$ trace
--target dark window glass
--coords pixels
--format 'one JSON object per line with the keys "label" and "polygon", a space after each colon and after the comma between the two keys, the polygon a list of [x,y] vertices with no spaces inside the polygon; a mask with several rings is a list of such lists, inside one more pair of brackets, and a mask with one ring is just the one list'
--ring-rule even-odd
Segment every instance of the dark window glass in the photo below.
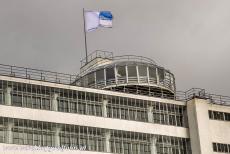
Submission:
{"label": "dark window glass", "polygon": [[3,104],[3,94],[4,93],[0,92],[0,104]]}
{"label": "dark window glass", "polygon": [[137,73],[136,66],[128,66],[128,73],[129,77],[137,77]]}
{"label": "dark window glass", "polygon": [[152,78],[156,78],[156,68],[152,67],[149,67],[149,77]]}
{"label": "dark window glass", "polygon": [[103,69],[96,72],[96,78],[97,82],[101,82],[104,81],[104,70]]}
{"label": "dark window glass", "polygon": [[145,66],[138,66],[139,76],[147,76],[147,67]]}
{"label": "dark window glass", "polygon": [[164,70],[159,68],[158,67],[158,72],[159,80],[160,82],[164,81]]}
{"label": "dark window glass", "polygon": [[42,98],[42,109],[50,110],[50,99],[44,98]]}
{"label": "dark window glass", "polygon": [[88,85],[96,84],[95,83],[95,78],[94,73],[90,73],[89,75],[88,73]]}
{"label": "dark window glass", "polygon": [[115,78],[114,69],[115,68],[107,68],[106,71],[106,76],[107,80],[114,79]]}
{"label": "dark window glass", "polygon": [[125,66],[118,66],[117,69],[117,76],[120,77],[126,77],[126,71]]}
{"label": "dark window glass", "polygon": [[230,121],[230,113],[225,113],[225,119],[226,121]]}
{"label": "dark window glass", "polygon": [[209,114],[209,118],[212,119],[213,119],[213,118],[212,114],[213,116],[212,111],[209,110],[208,112]]}
{"label": "dark window glass", "polygon": [[18,106],[22,106],[22,96],[20,95],[13,94],[12,101],[13,101],[13,105]]}

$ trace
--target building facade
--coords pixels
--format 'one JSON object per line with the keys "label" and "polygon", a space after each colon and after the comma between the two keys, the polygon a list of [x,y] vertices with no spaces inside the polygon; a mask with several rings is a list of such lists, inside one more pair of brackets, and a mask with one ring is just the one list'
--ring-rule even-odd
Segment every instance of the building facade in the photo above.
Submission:
{"label": "building facade", "polygon": [[37,70],[5,65],[0,65],[0,153],[45,153],[49,152],[58,153],[65,153],[100,154],[104,153],[137,154],[207,154],[230,153],[230,106],[230,98],[206,93],[203,89],[192,89],[186,92],[177,92],[174,75],[168,70],[159,66],[153,61],[144,57],[130,56],[115,57],[110,55],[108,57],[108,52],[97,52],[88,59],[89,63],[82,65],[81,72],[79,76]]}

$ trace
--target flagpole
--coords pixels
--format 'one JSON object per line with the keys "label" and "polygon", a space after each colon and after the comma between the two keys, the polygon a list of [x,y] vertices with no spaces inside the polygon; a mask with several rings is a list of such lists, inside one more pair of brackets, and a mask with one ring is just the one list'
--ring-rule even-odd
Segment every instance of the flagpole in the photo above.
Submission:
{"label": "flagpole", "polygon": [[88,57],[87,44],[86,30],[86,29],[85,25],[86,27],[85,19],[85,11],[83,7],[83,13],[84,27],[84,33],[85,43],[85,47],[86,59],[86,63],[85,64],[89,63],[88,62]]}

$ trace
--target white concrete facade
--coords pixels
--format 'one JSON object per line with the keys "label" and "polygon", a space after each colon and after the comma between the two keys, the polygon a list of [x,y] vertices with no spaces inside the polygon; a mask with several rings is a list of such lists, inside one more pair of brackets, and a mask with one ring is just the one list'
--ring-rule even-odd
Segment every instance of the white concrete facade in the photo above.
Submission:
{"label": "white concrete facade", "polygon": [[230,144],[230,123],[229,121],[225,121],[215,120],[209,119],[209,115],[208,111],[213,110],[221,112],[225,112],[230,113],[230,107],[226,106],[216,105],[209,103],[209,101],[204,99],[198,99],[196,98],[188,102],[187,107],[188,113],[189,131],[191,143],[192,153],[195,154],[205,154],[214,153],[213,150],[213,145],[211,144],[215,143]]}
{"label": "white concrete facade", "polygon": [[[136,98],[148,101],[152,101],[180,105],[187,107],[188,124],[189,128],[169,125],[165,125],[153,123],[152,115],[153,113],[151,106],[147,108],[147,112],[148,122],[143,122],[127,120],[109,118],[106,113],[108,112],[106,106],[108,102],[107,100],[102,100],[102,117],[93,116],[74,113],[70,113],[58,112],[58,94],[54,93],[52,97],[51,105],[52,111],[48,110],[34,109],[21,107],[11,106],[11,87],[5,89],[4,93],[5,105],[0,105],[0,116],[4,117],[20,119],[27,119],[37,121],[43,121],[52,123],[76,125],[83,126],[101,128],[108,130],[104,135],[105,137],[105,141],[104,145],[106,153],[110,153],[110,130],[118,130],[130,132],[144,133],[148,134],[169,136],[190,139],[191,144],[192,154],[218,154],[218,152],[213,152],[213,143],[217,143],[230,144],[230,121],[213,120],[209,118],[209,110],[221,112],[230,113],[230,107],[221,105],[215,105],[210,103],[209,100],[195,98],[187,102],[178,101],[160,98],[150,97],[103,90],[79,87],[39,81],[18,78],[12,77],[0,76],[0,80],[1,80],[47,86],[57,88],[69,89],[73,90],[110,95],[132,98]],[[19,153],[31,153],[35,154],[37,153],[41,154],[47,152],[35,151],[18,151],[16,150],[6,151],[1,147],[16,146],[12,144],[12,133],[13,123],[8,123],[6,136],[7,140],[6,144],[0,144],[0,153],[10,153],[14,154]],[[157,147],[156,138],[152,137],[150,142],[151,144],[151,154],[157,154]],[[69,151],[65,151],[66,154],[76,153],[83,154],[98,154],[103,152],[75,151]],[[60,140],[59,135],[60,129],[55,129],[55,146],[60,146]],[[54,153],[63,153],[58,151],[57,151]]]}

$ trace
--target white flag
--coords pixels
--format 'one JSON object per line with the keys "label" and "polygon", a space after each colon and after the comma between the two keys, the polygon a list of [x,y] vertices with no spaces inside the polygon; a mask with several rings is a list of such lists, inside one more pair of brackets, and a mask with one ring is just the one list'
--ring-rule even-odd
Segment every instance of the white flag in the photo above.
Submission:
{"label": "white flag", "polygon": [[113,17],[111,12],[109,11],[86,11],[85,14],[85,28],[87,32],[93,31],[94,30],[98,28],[98,27],[102,27],[111,28],[112,26],[112,21]]}

